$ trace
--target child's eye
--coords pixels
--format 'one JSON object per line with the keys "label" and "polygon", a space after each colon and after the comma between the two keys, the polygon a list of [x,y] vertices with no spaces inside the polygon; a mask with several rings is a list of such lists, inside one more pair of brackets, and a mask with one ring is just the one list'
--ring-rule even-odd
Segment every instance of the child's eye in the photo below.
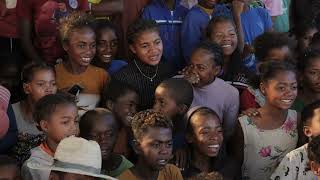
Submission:
{"label": "child's eye", "polygon": [[160,144],[159,143],[156,143],[152,144],[152,147],[157,148],[161,147],[160,146]]}
{"label": "child's eye", "polygon": [[157,45],[161,43],[161,40],[158,40],[155,42]]}
{"label": "child's eye", "polygon": [[96,44],[92,44],[91,47],[92,48],[96,48]]}

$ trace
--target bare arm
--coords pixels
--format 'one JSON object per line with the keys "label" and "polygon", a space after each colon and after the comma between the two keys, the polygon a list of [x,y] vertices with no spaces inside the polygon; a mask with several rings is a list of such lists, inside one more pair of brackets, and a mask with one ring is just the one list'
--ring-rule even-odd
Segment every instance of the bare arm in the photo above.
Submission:
{"label": "bare arm", "polygon": [[245,42],[244,41],[244,35],[242,25],[241,18],[241,14],[243,11],[244,7],[244,3],[242,1],[238,0],[234,0],[232,3],[233,10],[233,14],[237,31],[238,37],[238,47],[241,53],[242,54],[244,47]]}
{"label": "bare arm", "polygon": [[29,20],[25,19],[22,19],[19,23],[19,31],[21,39],[21,44],[24,51],[28,58],[32,60],[33,61],[41,61],[41,57],[39,55],[36,51],[36,50],[33,45],[31,37],[32,37],[32,24]]}
{"label": "bare arm", "polygon": [[123,9],[124,9],[123,0],[103,0],[98,4],[92,4],[91,10],[93,14],[93,15],[98,16],[108,16],[119,13],[122,13]]}

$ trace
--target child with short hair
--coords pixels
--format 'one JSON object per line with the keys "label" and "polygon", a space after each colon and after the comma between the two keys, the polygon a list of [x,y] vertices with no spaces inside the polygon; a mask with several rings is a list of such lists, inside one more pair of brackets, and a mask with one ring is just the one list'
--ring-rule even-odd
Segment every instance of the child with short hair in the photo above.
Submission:
{"label": "child with short hair", "polygon": [[304,139],[304,145],[288,153],[283,159],[276,170],[273,173],[271,177],[272,180],[278,180],[276,179],[287,180],[297,179],[300,180],[317,180],[317,178],[310,169],[308,155],[307,151],[309,142],[314,138],[320,135],[320,125],[318,120],[320,117],[320,100],[308,105],[304,109],[301,114],[301,122],[302,126],[301,127],[303,132],[302,137],[299,137],[299,139]]}
{"label": "child with short hair", "polygon": [[139,96],[134,88],[124,83],[118,81],[112,80],[109,87],[105,89],[102,102],[102,107],[106,108],[112,112],[119,126],[119,130],[117,139],[113,149],[114,153],[123,155],[127,158],[132,159],[131,155],[132,155],[133,151],[129,143],[132,139],[131,122],[134,115],[137,111],[137,107],[139,103]]}
{"label": "child with short hair", "polygon": [[83,180],[94,180],[99,179],[116,180],[116,179],[101,173],[101,152],[100,147],[98,143],[94,141],[89,141],[85,139],[72,136],[64,139],[60,142],[56,149],[54,156],[55,161],[51,164],[44,165],[36,162],[27,162],[27,168],[35,170],[49,171],[50,175],[47,179],[54,180],[68,180],[72,179]]}
{"label": "child with short hair", "polygon": [[4,155],[0,155],[0,179],[9,180],[19,180],[21,179],[20,172],[20,168],[18,166],[18,162],[14,159],[8,156]]}
{"label": "child with short hair", "polygon": [[153,20],[139,19],[129,27],[127,34],[128,44],[129,42],[129,47],[134,56],[128,65],[113,75],[113,79],[117,80],[130,85],[135,88],[140,95],[139,102],[140,102],[138,110],[144,110],[152,107],[154,100],[154,91],[158,85],[165,79],[169,78],[173,76],[173,72],[172,67],[166,64],[161,62],[163,50],[163,44],[160,35],[159,25]]}
{"label": "child with short hair", "polygon": [[123,172],[134,165],[129,161],[121,154],[116,154],[112,152],[117,139],[119,127],[117,122],[114,116],[111,112],[106,109],[102,108],[96,108],[96,109],[88,111],[81,117],[79,124],[80,133],[80,137],[90,140],[94,140],[100,145],[102,156],[102,173],[113,177],[117,177]]}
{"label": "child with short hair", "polygon": [[163,44],[164,48],[163,53],[164,60],[173,66],[176,71],[181,70],[185,65],[182,60],[181,39],[181,27],[185,17],[188,11],[188,9],[184,7],[180,4],[180,0],[154,0],[144,8],[141,16],[144,19],[150,19],[155,20],[160,27],[160,34],[162,41],[163,39]]}
{"label": "child with short hair", "polygon": [[127,65],[127,62],[122,60],[118,60],[116,59],[118,54],[118,41],[119,43],[118,34],[116,28],[111,22],[107,21],[101,21],[103,20],[99,21],[96,28],[97,42],[96,56],[93,60],[93,65],[95,65],[104,69],[111,75],[118,71],[122,68]]}
{"label": "child with short hair", "polygon": [[94,28],[94,19],[89,15],[79,12],[75,12],[66,17],[60,27],[60,35],[64,50],[65,50],[68,56],[62,63],[55,66],[56,74],[57,74],[56,79],[57,85],[60,90],[63,89],[69,90],[76,86],[79,86],[79,102],[76,104],[86,110],[94,109],[100,100],[103,89],[107,84],[109,77],[108,73],[103,69],[90,64],[96,53],[96,38]]}
{"label": "child with short hair", "polygon": [[223,136],[223,131],[221,122],[216,112],[209,108],[205,107],[194,107],[188,112],[186,137],[191,149],[191,157],[188,162],[189,166],[183,172],[184,177],[188,179],[193,178],[198,176],[202,173],[206,173],[216,171],[222,174],[224,178],[228,178],[232,179],[235,178],[235,172],[236,170],[235,165],[226,155],[224,151],[223,144],[224,139]]}
{"label": "child with short hair", "polygon": [[320,148],[320,136],[316,136],[318,137],[313,138],[309,144],[308,145],[307,154],[308,152],[309,164],[310,168],[314,175],[316,175],[320,180],[320,158],[319,160],[320,154],[319,156]]}
{"label": "child with short hair", "polygon": [[309,22],[305,22],[303,21],[293,27],[292,32],[294,34],[295,38],[297,41],[297,49],[296,49],[299,54],[303,54],[309,47],[313,37],[315,33],[316,33],[319,31],[315,23]]}
{"label": "child with short hair", "polygon": [[209,21],[217,16],[221,16],[222,15],[232,17],[231,11],[225,6],[227,5],[217,3],[217,1],[207,0],[199,0],[197,5],[192,7],[186,16],[182,25],[181,34],[181,43],[183,56],[187,65],[190,60],[191,54],[196,45],[202,40],[204,39],[205,31]]}
{"label": "child with short hair", "polygon": [[259,69],[260,75],[260,89],[266,98],[266,104],[257,110],[259,112],[259,116],[250,117],[245,115],[240,117],[234,134],[229,143],[230,147],[230,152],[242,167],[242,178],[259,179],[269,179],[278,164],[286,154],[295,148],[298,142],[297,117],[297,112],[289,109],[294,102],[297,95],[297,81],[296,72],[294,66],[287,62],[272,61],[261,64]]}
{"label": "child with short hair", "polygon": [[12,105],[13,110],[16,118],[16,122],[18,131],[18,140],[17,144],[13,147],[12,154],[19,162],[21,164],[30,157],[30,149],[37,147],[41,143],[44,138],[43,132],[39,131],[35,120],[33,117],[33,113],[36,111],[35,106],[38,101],[43,97],[49,94],[55,94],[57,91],[55,72],[53,68],[42,62],[33,62],[24,66],[21,75],[21,79],[23,87],[24,93],[27,95],[24,99]]}
{"label": "child with short hair", "polygon": [[191,107],[200,106],[205,106],[210,108],[214,110],[218,115],[223,125],[224,136],[226,140],[230,137],[236,124],[236,120],[238,115],[239,105],[239,93],[237,89],[224,81],[217,76],[220,74],[224,62],[223,59],[223,51],[220,46],[215,43],[204,41],[199,44],[193,51],[191,58],[190,65],[184,69],[183,73],[184,77],[192,83],[194,92],[194,98]]}
{"label": "child with short hair", "polygon": [[137,113],[134,117],[132,123],[132,128],[135,140],[134,143],[134,148],[138,156],[138,160],[134,167],[130,168],[119,176],[119,180],[127,180],[150,179],[157,179],[162,180],[166,179],[177,180],[182,180],[181,174],[178,168],[173,165],[168,164],[172,156],[172,130],[173,126],[171,121],[161,114],[152,110],[147,110]]}
{"label": "child with short hair", "polygon": [[27,167],[27,163],[32,162],[44,165],[49,165],[53,163],[53,157],[57,147],[60,141],[66,137],[77,134],[77,128],[76,123],[78,116],[77,108],[73,98],[65,94],[50,94],[52,95],[47,95],[42,98],[37,102],[33,116],[36,123],[39,128],[45,133],[46,137],[45,141],[43,142],[37,147],[31,150],[31,156],[24,164],[22,168],[22,177],[25,179],[49,179],[50,171],[34,170]]}

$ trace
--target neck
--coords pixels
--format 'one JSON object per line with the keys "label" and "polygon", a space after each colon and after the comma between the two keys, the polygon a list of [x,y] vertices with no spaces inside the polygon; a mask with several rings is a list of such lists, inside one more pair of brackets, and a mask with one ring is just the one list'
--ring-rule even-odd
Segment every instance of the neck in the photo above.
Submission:
{"label": "neck", "polygon": [[230,55],[228,56],[224,56],[224,58],[223,71],[226,73],[227,72],[231,57]]}
{"label": "neck", "polygon": [[27,120],[31,120],[33,119],[32,116],[34,111],[34,107],[35,103],[29,95],[27,98],[28,99],[23,100],[21,104],[20,103],[21,109],[23,113],[26,117]]}
{"label": "neck", "polygon": [[64,65],[69,72],[76,75],[85,72],[88,67],[89,66],[82,66],[73,62],[73,61],[69,59],[69,60],[64,63]]}
{"label": "neck", "polygon": [[153,169],[149,166],[148,165],[143,158],[139,157],[137,164],[133,167],[133,172],[138,178],[139,179],[149,179],[147,180],[153,179],[157,179],[159,174],[159,170],[155,170]]}
{"label": "neck", "polygon": [[118,160],[118,159],[116,154],[111,154],[108,159],[104,159],[102,165],[102,169],[109,171],[115,170],[118,166],[117,167],[118,163],[117,164]]}
{"label": "neck", "polygon": [[201,0],[198,4],[202,7],[208,9],[214,9],[214,7],[213,6],[209,6],[207,5],[202,1]]}
{"label": "neck", "polygon": [[107,68],[109,68],[111,63],[106,63],[99,60],[96,60],[95,63],[95,65],[104,69]]}
{"label": "neck", "polygon": [[307,104],[311,103],[316,100],[320,100],[320,93],[318,93],[314,91],[306,86],[304,86],[303,91],[302,90],[303,96],[306,98],[303,98],[307,101],[306,104]]}
{"label": "neck", "polygon": [[165,3],[167,7],[171,10],[173,10],[175,7],[175,0],[166,0]]}
{"label": "neck", "polygon": [[204,155],[201,153],[195,148],[193,148],[192,158],[192,162],[190,162],[194,165],[193,166],[200,170],[202,172],[210,172],[211,168],[210,165],[211,167],[211,158],[205,155]]}
{"label": "neck", "polygon": [[55,152],[58,145],[58,143],[57,143],[53,140],[47,137],[46,141],[47,145],[52,152]]}
{"label": "neck", "polygon": [[280,119],[285,120],[287,115],[288,110],[281,109],[273,106],[274,105],[270,105],[267,101],[265,105],[262,109],[264,109],[266,113],[267,114],[272,117],[278,117],[276,118],[272,118],[272,120],[277,121]]}

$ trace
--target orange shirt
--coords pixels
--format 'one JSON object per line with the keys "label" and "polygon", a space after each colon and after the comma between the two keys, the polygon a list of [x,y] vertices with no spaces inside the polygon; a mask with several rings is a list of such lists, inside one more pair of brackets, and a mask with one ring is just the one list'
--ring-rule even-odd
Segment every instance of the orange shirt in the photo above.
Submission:
{"label": "orange shirt", "polygon": [[[171,164],[167,164],[159,173],[157,180],[183,180],[183,178],[179,169],[175,166]],[[131,171],[130,169],[129,169],[125,171],[117,178],[120,180],[139,180]]]}
{"label": "orange shirt", "polygon": [[104,69],[90,65],[88,67],[86,71],[81,74],[76,75],[69,72],[67,70],[63,64],[59,64],[55,66],[56,76],[56,82],[59,90],[60,89],[70,88],[74,85],[77,84],[84,88],[82,92],[82,93],[95,94],[101,94],[106,84],[109,79],[109,75],[108,74]]}

